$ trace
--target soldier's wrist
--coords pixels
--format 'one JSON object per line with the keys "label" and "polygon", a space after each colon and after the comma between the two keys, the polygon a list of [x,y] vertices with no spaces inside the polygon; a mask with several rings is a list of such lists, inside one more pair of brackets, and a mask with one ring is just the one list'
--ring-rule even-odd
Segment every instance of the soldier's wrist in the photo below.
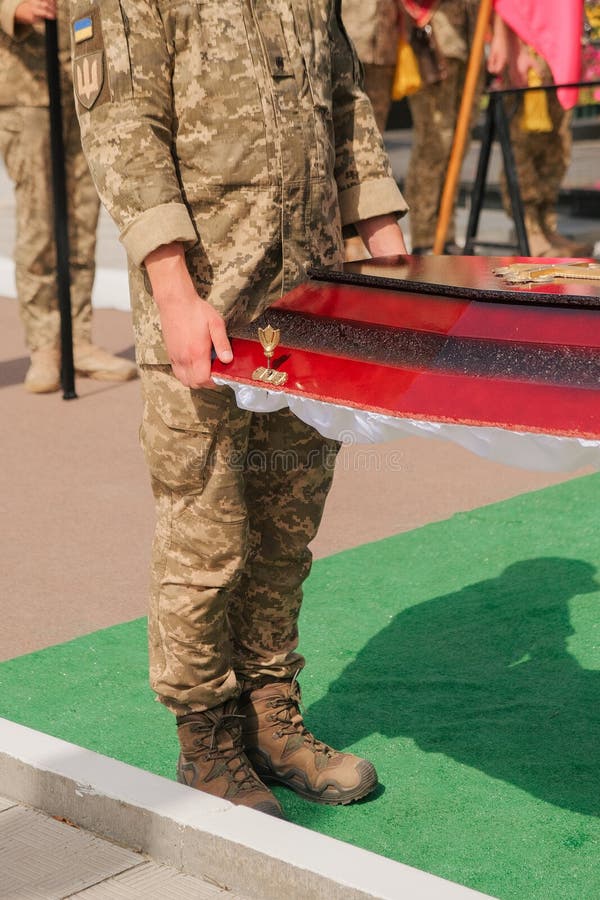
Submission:
{"label": "soldier's wrist", "polygon": [[167,304],[179,303],[188,299],[190,294],[196,294],[186,263],[183,244],[175,242],[167,245],[162,245],[154,250],[145,258],[144,263],[150,281],[155,302],[160,306]]}

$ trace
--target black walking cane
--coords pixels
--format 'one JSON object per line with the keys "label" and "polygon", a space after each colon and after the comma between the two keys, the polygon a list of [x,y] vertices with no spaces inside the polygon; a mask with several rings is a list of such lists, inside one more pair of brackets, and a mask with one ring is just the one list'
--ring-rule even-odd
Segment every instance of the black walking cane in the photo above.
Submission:
{"label": "black walking cane", "polygon": [[70,260],[65,165],[61,97],[61,84],[58,51],[58,35],[56,20],[45,20],[46,48],[46,67],[49,96],[52,178],[54,205],[54,230],[56,250],[56,264],[58,297],[60,317],[61,353],[61,381],[64,400],[76,398],[74,371],[70,284]]}

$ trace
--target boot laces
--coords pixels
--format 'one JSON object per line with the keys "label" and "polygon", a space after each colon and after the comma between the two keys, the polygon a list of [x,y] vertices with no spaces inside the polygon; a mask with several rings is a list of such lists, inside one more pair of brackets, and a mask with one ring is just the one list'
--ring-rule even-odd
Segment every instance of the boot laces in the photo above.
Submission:
{"label": "boot laces", "polygon": [[309,748],[315,753],[321,753],[331,757],[336,751],[315,737],[304,724],[302,714],[301,691],[295,675],[290,685],[289,693],[283,696],[278,696],[271,699],[270,704],[272,708],[279,711],[273,714],[273,719],[279,726],[277,734],[281,737],[300,734]]}
{"label": "boot laces", "polygon": [[[194,742],[197,747],[203,751],[206,760],[222,762],[228,769],[234,782],[239,789],[251,789],[255,788],[259,780],[246,758],[242,748],[241,725],[238,720],[246,717],[236,713],[224,713],[215,721],[195,722],[191,724],[191,730],[197,737]],[[230,747],[220,747],[217,739],[219,732],[226,732],[231,738],[232,743]]]}

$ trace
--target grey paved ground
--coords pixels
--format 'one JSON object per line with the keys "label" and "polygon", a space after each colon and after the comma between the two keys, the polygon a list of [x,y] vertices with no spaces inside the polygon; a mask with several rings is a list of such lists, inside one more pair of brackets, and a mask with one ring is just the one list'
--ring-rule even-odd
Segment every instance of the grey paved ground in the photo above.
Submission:
{"label": "grey paved ground", "polygon": [[87,900],[200,900],[212,900],[226,895],[231,900],[242,900],[241,896],[232,893],[204,880],[155,863],[141,854],[102,839],[68,823],[48,816],[0,797],[0,897],[4,900],[64,900],[78,897]]}

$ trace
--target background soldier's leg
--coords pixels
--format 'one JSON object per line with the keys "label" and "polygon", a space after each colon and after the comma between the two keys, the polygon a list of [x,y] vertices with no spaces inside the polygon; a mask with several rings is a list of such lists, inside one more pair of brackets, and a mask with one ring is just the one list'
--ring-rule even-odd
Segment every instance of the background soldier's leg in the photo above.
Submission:
{"label": "background soldier's leg", "polygon": [[563,109],[554,91],[548,94],[548,107],[553,126],[552,140],[545,143],[540,152],[540,183],[541,199],[540,214],[541,226],[553,249],[554,255],[561,256],[592,256],[594,248],[593,242],[568,238],[559,232],[557,226],[558,221],[557,208],[560,189],[570,163],[572,146],[572,133],[571,129],[572,111]]}
{"label": "background soldier's leg", "polygon": [[26,386],[33,391],[57,390],[59,386],[59,320],[55,280],[55,261],[50,174],[49,118],[47,109],[20,108],[0,110],[0,140],[8,173],[15,185],[16,216],[16,237],[15,254],[16,282],[20,313],[25,329],[26,342],[32,356],[32,363],[26,379]]}
{"label": "background soldier's leg", "polygon": [[[464,65],[457,60],[446,59],[448,76],[440,83],[426,87],[408,98],[413,121],[414,139],[404,190],[405,197],[410,207],[410,223],[412,247],[421,250],[431,249],[434,242],[440,201],[452,145],[460,94],[459,84]],[[449,227],[447,238],[448,242],[454,242],[454,220]]]}
{"label": "background soldier's leg", "polygon": [[251,414],[237,409],[233,393],[226,389],[189,391],[171,373],[170,367],[143,366],[141,372],[144,401],[144,411],[141,438],[152,479],[157,508],[157,522],[153,551],[151,601],[149,619],[150,668],[151,684],[162,702],[179,715],[214,707],[237,695],[237,678],[232,668],[226,612],[230,593],[235,587],[246,558],[248,525],[243,489],[243,460]]}
{"label": "background soldier's leg", "polygon": [[252,681],[264,676],[291,679],[304,662],[296,652],[298,640],[297,622],[302,598],[302,585],[310,570],[312,558],[308,545],[316,534],[332,479],[338,444],[322,437],[286,409],[276,413],[253,415],[250,432],[246,473],[246,498],[250,527],[250,548],[244,574],[230,604],[229,615],[233,641],[234,664],[240,680]]}
{"label": "background soldier's leg", "polygon": [[71,301],[75,368],[78,374],[105,381],[125,381],[137,376],[137,367],[129,360],[117,357],[91,343],[92,319],[92,305],[91,301],[95,270],[95,258],[96,236],[100,203],[81,145],[80,133],[73,103],[67,99],[63,111],[65,134],[67,184],[69,207],[69,222]]}
{"label": "background soldier's leg", "polygon": [[[539,166],[540,141],[551,140],[549,133],[536,133],[523,129],[523,103],[519,102],[518,106],[510,122],[510,135],[520,193],[523,207],[524,219],[531,256],[544,256],[550,254],[550,243],[543,230],[540,217],[541,207],[541,196]],[[512,217],[512,209],[505,175],[503,170],[501,176],[501,188],[504,208],[507,214]]]}
{"label": "background soldier's leg", "polygon": [[59,342],[60,329],[55,274],[55,258],[50,171],[49,117],[47,109],[20,108],[0,111],[0,125],[2,148],[7,170],[15,186],[16,219],[15,269],[18,301],[31,361],[25,380],[25,389],[37,393],[56,391],[60,385],[60,365]]}

